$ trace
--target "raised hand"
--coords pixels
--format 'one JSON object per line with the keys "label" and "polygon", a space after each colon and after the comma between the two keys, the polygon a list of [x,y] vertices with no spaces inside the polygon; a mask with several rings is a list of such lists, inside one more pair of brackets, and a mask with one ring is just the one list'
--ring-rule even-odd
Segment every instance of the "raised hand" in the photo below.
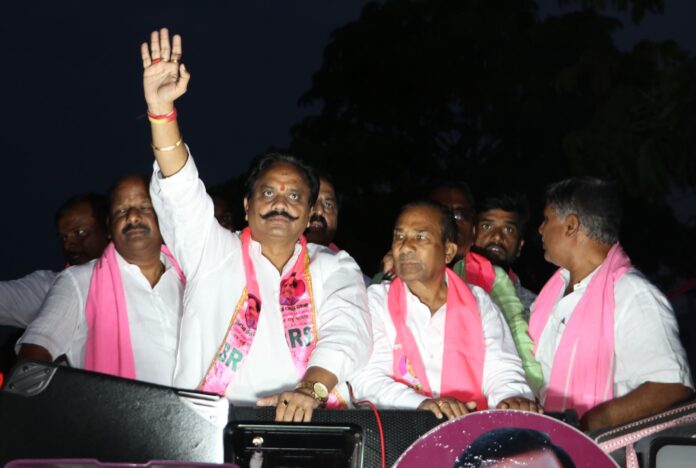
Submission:
{"label": "raised hand", "polygon": [[173,110],[174,101],[185,93],[190,79],[190,75],[181,61],[182,55],[182,43],[180,35],[174,35],[170,43],[169,31],[164,27],[159,31],[151,32],[150,44],[144,42],[141,46],[141,55],[144,69],[143,80],[144,92],[149,112],[153,114],[167,114]]}

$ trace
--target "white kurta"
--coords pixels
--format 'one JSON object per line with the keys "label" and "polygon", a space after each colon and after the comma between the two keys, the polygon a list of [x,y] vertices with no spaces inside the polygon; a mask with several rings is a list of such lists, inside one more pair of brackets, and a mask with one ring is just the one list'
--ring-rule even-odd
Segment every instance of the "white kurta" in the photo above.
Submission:
{"label": "white kurta", "polygon": [[[175,176],[163,178],[156,165],[151,185],[151,195],[164,239],[181,265],[187,278],[185,306],[175,380],[175,385],[186,388],[195,388],[199,386],[211,363],[216,357],[246,283],[239,235],[221,227],[213,217],[213,204],[200,178],[193,160],[190,155],[186,164]],[[334,253],[325,247],[310,243],[307,247],[310,258],[310,269],[316,317],[318,341],[309,361],[309,366],[319,366],[335,374],[340,382],[366,362],[372,349],[366,293],[360,269],[354,260],[344,251]],[[226,393],[229,400],[235,404],[253,405],[259,398],[281,391],[292,389],[300,379],[286,343],[279,302],[279,288],[281,277],[292,268],[300,253],[299,243],[281,274],[263,254],[260,244],[252,240],[250,252],[261,294],[262,308],[254,341],[245,360]]]}
{"label": "white kurta", "polygon": [[[368,288],[369,305],[372,316],[374,345],[373,354],[367,367],[351,380],[357,398],[368,400],[383,408],[417,408],[420,403],[427,398],[406,385],[390,378],[393,371],[393,350],[396,339],[396,332],[388,307],[388,297],[389,283],[380,283]],[[534,400],[533,395],[525,380],[525,375],[509,329],[500,311],[483,289],[468,284],[478,304],[484,337],[485,353],[482,383],[482,391],[490,407],[494,407],[501,401],[512,396],[521,396]],[[432,315],[429,308],[407,289],[407,308],[406,323],[416,342],[434,398],[439,398],[442,377],[446,308],[446,303]]]}
{"label": "white kurta", "polygon": [[17,280],[5,281],[0,281],[0,325],[24,328],[35,319],[48,292],[58,273],[47,270],[37,270]]}
{"label": "white kurta", "polygon": [[[615,327],[614,379],[613,392],[615,398],[625,395],[647,381],[659,383],[678,383],[693,388],[688,362],[679,338],[678,326],[672,308],[665,296],[637,270],[631,268],[615,282]],[[576,285],[571,293],[558,299],[540,336],[536,356],[542,368],[544,383],[540,393],[542,404],[545,399],[554,357],[567,323],[597,269]],[[562,290],[566,289],[570,277],[568,270],[561,270],[565,285]]]}
{"label": "white kurta", "polygon": [[[137,265],[128,263],[116,252],[124,289],[137,379],[171,386],[175,362],[180,320],[183,310],[182,300],[184,288],[177,273],[165,255],[160,256],[167,269],[153,289]],[[23,344],[33,344],[45,347],[54,359],[64,354],[72,367],[84,368],[85,348],[87,337],[87,324],[85,306],[94,267],[97,260],[93,260],[85,264],[68,268],[59,274],[44,303],[38,316],[29,326],[17,344],[17,349]]]}

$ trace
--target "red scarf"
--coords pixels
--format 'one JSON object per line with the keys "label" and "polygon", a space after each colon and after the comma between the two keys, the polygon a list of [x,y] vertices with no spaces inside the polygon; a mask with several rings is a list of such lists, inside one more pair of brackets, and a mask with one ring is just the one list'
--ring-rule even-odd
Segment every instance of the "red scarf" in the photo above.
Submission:
{"label": "red scarf", "polygon": [[469,251],[465,257],[466,282],[480,287],[490,294],[493,288],[496,278],[495,271],[491,262],[485,257],[479,254]]}

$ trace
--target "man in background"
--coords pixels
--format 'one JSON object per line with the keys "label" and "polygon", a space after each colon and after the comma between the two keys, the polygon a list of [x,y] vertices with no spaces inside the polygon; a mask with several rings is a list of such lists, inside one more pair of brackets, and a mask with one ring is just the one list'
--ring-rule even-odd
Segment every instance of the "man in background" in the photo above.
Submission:
{"label": "man in background", "polygon": [[522,286],[519,277],[512,269],[513,265],[520,255],[525,242],[524,237],[529,218],[529,206],[525,196],[521,194],[507,194],[503,193],[487,197],[480,203],[476,220],[476,233],[473,247],[474,251],[484,256],[494,264],[506,271],[514,285],[517,295],[524,307],[525,318],[528,322],[530,307],[537,295]]}

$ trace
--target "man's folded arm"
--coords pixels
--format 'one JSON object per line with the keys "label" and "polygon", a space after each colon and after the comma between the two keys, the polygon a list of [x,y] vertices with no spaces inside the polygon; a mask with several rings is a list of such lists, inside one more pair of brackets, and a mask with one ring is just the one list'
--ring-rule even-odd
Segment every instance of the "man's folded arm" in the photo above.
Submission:
{"label": "man's folded arm", "polygon": [[344,252],[337,253],[338,268],[328,273],[322,284],[323,300],[318,311],[318,340],[309,362],[309,366],[317,366],[332,372],[340,383],[368,362],[372,347],[372,338],[367,298],[361,271],[353,259]]}
{"label": "man's folded arm", "polygon": [[367,365],[357,373],[350,381],[357,400],[368,400],[380,408],[416,409],[427,397],[418,393],[412,388],[403,383],[397,381],[392,378],[393,345],[386,332],[382,319],[373,317],[373,331],[374,341],[373,352]]}
{"label": "man's folded arm", "polygon": [[18,355],[18,360],[31,360],[52,363],[54,360],[49,351],[45,348],[41,346],[27,343],[21,345]]}
{"label": "man's folded arm", "polygon": [[585,430],[591,430],[618,425],[631,420],[640,418],[663,411],[693,396],[694,392],[691,388],[679,383],[664,383],[646,382],[626,395],[605,402],[586,412],[581,420],[581,427]]}
{"label": "man's folded arm", "polygon": [[84,314],[84,301],[79,291],[75,278],[69,268],[60,273],[49,291],[36,319],[29,325],[17,343],[16,350],[20,359],[33,359],[50,362],[56,358],[68,352],[78,330],[80,316]]}

